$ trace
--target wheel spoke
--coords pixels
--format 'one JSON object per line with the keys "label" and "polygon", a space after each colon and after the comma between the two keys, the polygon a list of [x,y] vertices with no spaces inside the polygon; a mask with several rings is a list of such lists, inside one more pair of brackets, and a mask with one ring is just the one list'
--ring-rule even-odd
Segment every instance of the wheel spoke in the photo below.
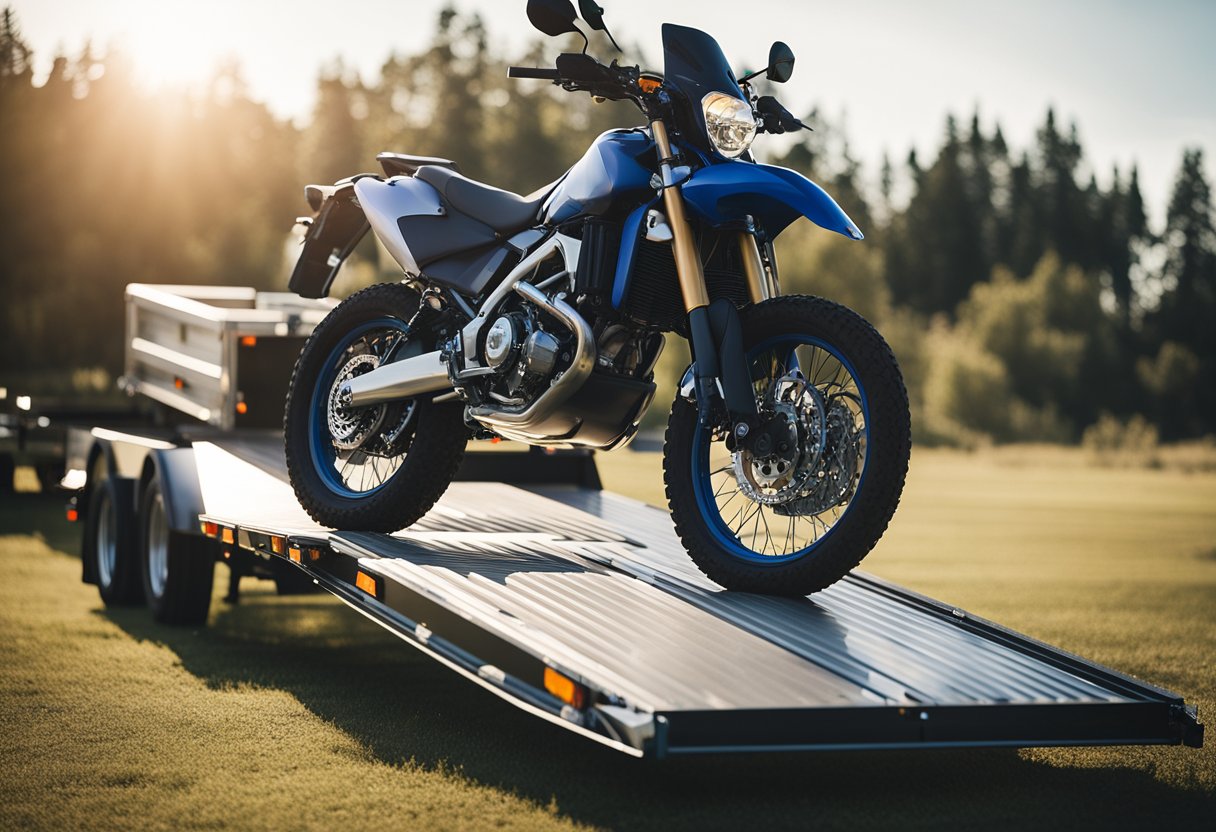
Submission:
{"label": "wheel spoke", "polygon": [[763,419],[782,412],[795,423],[802,449],[792,459],[791,473],[776,481],[768,458],[754,460],[747,451],[729,452],[725,445],[726,433],[703,431],[703,486],[718,517],[714,521],[759,559],[798,556],[824,538],[843,518],[866,462],[867,427],[860,386],[845,362],[831,349],[805,336],[788,336],[751,355],[750,368],[754,394]]}

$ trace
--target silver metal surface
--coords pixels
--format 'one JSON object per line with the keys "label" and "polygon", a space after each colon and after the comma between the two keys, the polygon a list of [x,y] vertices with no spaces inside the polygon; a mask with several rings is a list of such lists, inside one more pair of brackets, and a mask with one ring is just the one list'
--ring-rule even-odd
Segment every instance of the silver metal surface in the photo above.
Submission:
{"label": "silver metal surface", "polygon": [[521,282],[514,287],[517,293],[561,320],[576,336],[574,356],[569,367],[552,381],[549,388],[535,398],[531,404],[521,410],[508,410],[483,405],[469,408],[469,415],[505,435],[509,434],[518,438],[531,437],[530,429],[550,416],[582,386],[594,368],[595,354],[595,342],[589,324],[573,307],[559,299],[551,299],[534,286]]}
{"label": "silver metal surface", "polygon": [[901,706],[1135,702],[1135,698],[1015,648],[1011,639],[993,638],[966,626],[969,616],[936,609],[910,593],[857,572],[811,598],[787,599],[723,591],[701,574],[687,557],[665,512],[618,495],[569,487],[522,489],[498,483],[454,483],[432,512],[411,528],[394,536],[326,531],[313,524],[298,505],[281,471],[280,446],[268,446],[260,457],[254,449],[195,444],[207,515],[231,524],[314,537],[358,558],[360,567],[420,592],[482,628],[572,671],[597,689],[616,694],[634,710]]}
{"label": "silver metal surface", "polygon": [[349,393],[351,406],[363,407],[395,400],[403,399],[451,388],[446,362],[443,360],[441,351],[434,351],[387,364],[352,379],[343,386],[342,390]]}
{"label": "silver metal surface", "polygon": [[168,559],[169,543],[169,529],[165,513],[163,496],[158,492],[151,505],[148,520],[147,544],[148,550],[148,571],[150,586],[153,595],[158,598],[163,596],[167,582],[169,567]]}

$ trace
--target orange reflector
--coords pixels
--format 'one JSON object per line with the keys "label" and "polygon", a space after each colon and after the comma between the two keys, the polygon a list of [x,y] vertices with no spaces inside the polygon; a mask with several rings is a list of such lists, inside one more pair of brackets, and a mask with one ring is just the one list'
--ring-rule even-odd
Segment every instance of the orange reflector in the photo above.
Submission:
{"label": "orange reflector", "polygon": [[248,335],[247,336],[243,336],[240,340],[241,345],[247,347],[252,347],[256,346],[257,342],[257,336]]}
{"label": "orange reflector", "polygon": [[576,708],[582,709],[586,700],[586,690],[580,685],[552,668],[546,667],[544,673],[544,686],[546,690],[562,701]]}
{"label": "orange reflector", "polygon": [[219,536],[219,526],[214,522],[207,521],[200,524],[202,530],[205,535],[209,537],[215,538]]}
{"label": "orange reflector", "polygon": [[233,544],[235,539],[234,530],[230,528],[223,528],[221,532],[221,538],[223,543],[228,544]]}
{"label": "orange reflector", "polygon": [[284,554],[284,551],[286,547],[286,542],[284,538],[275,536],[271,536],[270,540],[273,553],[280,555]]}
{"label": "orange reflector", "polygon": [[179,390],[183,389],[185,385],[185,381],[180,377],[174,377],[174,387]]}
{"label": "orange reflector", "polygon": [[376,580],[373,576],[358,570],[355,583],[357,588],[375,597],[377,594],[377,587]]}
{"label": "orange reflector", "polygon": [[248,407],[247,402],[241,401],[236,404],[235,409],[238,414],[243,415],[248,412]]}
{"label": "orange reflector", "polygon": [[310,548],[308,552],[309,559],[312,561],[316,561],[320,560],[321,556],[321,550],[314,548]]}
{"label": "orange reflector", "polygon": [[68,522],[74,523],[78,521],[78,512],[76,508],[68,508],[66,511],[66,518]]}
{"label": "orange reflector", "polygon": [[296,563],[300,563],[302,559],[302,554],[300,549],[296,547],[290,547],[288,550],[288,555],[289,559]]}
{"label": "orange reflector", "polygon": [[661,79],[643,76],[638,79],[639,86],[643,92],[649,94],[658,90],[662,83]]}
{"label": "orange reflector", "polygon": [[501,442],[502,441],[501,437],[499,437],[495,436],[490,439],[491,444],[497,444]]}

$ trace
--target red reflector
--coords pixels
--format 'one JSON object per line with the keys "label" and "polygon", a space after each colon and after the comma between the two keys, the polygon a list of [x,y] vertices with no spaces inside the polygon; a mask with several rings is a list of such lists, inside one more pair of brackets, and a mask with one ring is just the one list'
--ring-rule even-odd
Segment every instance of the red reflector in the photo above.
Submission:
{"label": "red reflector", "polygon": [[214,522],[206,521],[201,524],[203,533],[208,537],[215,538],[219,536],[219,526]]}
{"label": "red reflector", "polygon": [[66,511],[66,518],[68,522],[74,523],[78,521],[78,513],[77,509],[73,508],[68,508]]}

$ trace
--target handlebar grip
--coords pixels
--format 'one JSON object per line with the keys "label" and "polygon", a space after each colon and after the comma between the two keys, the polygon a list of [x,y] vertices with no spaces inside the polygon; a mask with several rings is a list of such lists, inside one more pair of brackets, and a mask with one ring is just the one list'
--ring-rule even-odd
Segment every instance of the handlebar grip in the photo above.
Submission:
{"label": "handlebar grip", "polygon": [[512,66],[508,68],[508,78],[518,78],[548,80],[558,80],[559,76],[556,69]]}

